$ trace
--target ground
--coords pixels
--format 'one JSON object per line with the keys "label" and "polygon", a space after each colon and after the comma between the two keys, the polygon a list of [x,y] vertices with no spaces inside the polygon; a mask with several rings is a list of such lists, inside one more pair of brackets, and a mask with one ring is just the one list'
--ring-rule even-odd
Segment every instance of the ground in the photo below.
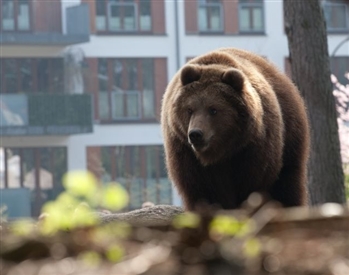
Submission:
{"label": "ground", "polygon": [[[202,215],[186,214],[172,223],[173,216],[160,226],[140,226],[132,227],[127,238],[121,238],[120,227],[114,231],[109,231],[104,240],[100,238],[98,242],[93,241],[93,233],[103,225],[60,233],[51,237],[44,238],[34,235],[23,237],[17,236],[7,230],[9,224],[3,224],[0,244],[2,248],[1,252],[0,273],[5,275],[20,274],[32,275],[37,274],[150,274],[241,274],[262,275],[271,273],[275,275],[287,274],[298,275],[304,274],[321,275],[349,275],[349,209],[340,205],[328,204],[316,209],[294,208],[286,210],[277,208],[273,205],[268,204],[257,209],[247,209],[231,212],[211,213],[207,211]],[[114,262],[106,259],[105,248],[107,244],[116,240],[125,254]],[[155,206],[154,210],[142,210],[144,215],[148,211],[150,219],[161,216],[161,206]],[[178,215],[178,207],[173,211],[163,210],[170,215]],[[106,222],[104,226],[112,224],[110,216],[102,218]],[[240,230],[233,232],[233,225],[240,224]],[[212,218],[218,225],[215,232]],[[242,225],[251,224],[248,231]],[[212,224],[209,230],[207,224]],[[198,218],[199,222],[192,222]],[[249,222],[245,223],[247,216]]]}

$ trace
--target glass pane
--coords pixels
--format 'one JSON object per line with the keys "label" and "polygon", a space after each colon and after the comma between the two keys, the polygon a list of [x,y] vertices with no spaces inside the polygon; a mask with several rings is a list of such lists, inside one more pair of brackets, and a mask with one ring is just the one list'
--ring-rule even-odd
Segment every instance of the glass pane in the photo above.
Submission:
{"label": "glass pane", "polygon": [[239,21],[240,31],[249,31],[250,29],[250,12],[249,8],[241,8],[240,11],[239,17]]}
{"label": "glass pane", "polygon": [[208,8],[209,24],[210,22],[209,28],[210,30],[217,31],[221,30],[221,18],[220,7],[210,7]]}
{"label": "glass pane", "polygon": [[2,95],[0,99],[0,127],[9,126],[23,126],[28,124],[28,103],[26,95],[14,94],[8,94],[6,95]]}
{"label": "glass pane", "polygon": [[49,79],[49,60],[47,59],[40,59],[38,60],[37,61],[37,74],[38,88],[38,92],[41,93],[48,93],[50,92]]}
{"label": "glass pane", "polygon": [[109,103],[108,90],[109,92],[108,85],[108,79],[109,81],[108,72],[108,66],[107,59],[103,58],[99,59],[98,60],[98,74],[99,92],[98,96],[99,112],[99,118],[104,120],[109,119]]}
{"label": "glass pane", "polygon": [[153,202],[151,203],[157,204],[158,190],[158,183],[156,179],[151,178],[147,178],[146,181],[147,190],[146,191],[146,197],[148,202]]}
{"label": "glass pane", "polygon": [[263,31],[263,9],[258,7],[257,7],[253,9],[253,30],[256,31]]}
{"label": "glass pane", "polygon": [[131,146],[133,147],[129,147],[130,153],[130,165],[129,172],[132,178],[140,178],[141,176],[141,169],[140,152],[140,148],[137,146]]}
{"label": "glass pane", "polygon": [[104,91],[99,91],[98,97],[99,109],[99,117],[101,120],[105,120],[109,119],[109,103],[108,92]]}
{"label": "glass pane", "polygon": [[142,0],[144,1],[140,1],[140,29],[144,31],[148,31],[151,30],[152,26],[151,13],[151,7],[150,0]]}
{"label": "glass pane", "polygon": [[104,0],[97,0],[96,3],[96,29],[101,31],[106,30],[106,4]]}
{"label": "glass pane", "polygon": [[107,59],[103,58],[99,59],[98,60],[98,71],[99,89],[101,91],[108,91],[108,81],[109,79],[108,74]]}
{"label": "glass pane", "polygon": [[124,93],[122,92],[112,92],[112,115],[113,119],[120,119],[125,117],[124,102]]}
{"label": "glass pane", "polygon": [[122,78],[123,66],[123,62],[122,62],[118,60],[114,60],[113,75],[114,76],[113,79],[114,83],[113,90],[117,91],[121,91],[123,86],[122,83]]}
{"label": "glass pane", "polygon": [[139,92],[126,92],[127,100],[127,117],[130,118],[139,118]]}
{"label": "glass pane", "polygon": [[67,172],[67,148],[63,147],[58,147],[60,148],[51,148],[52,152],[52,168],[51,172],[53,173],[53,184],[54,182],[53,198],[63,191],[62,179],[63,175]]}
{"label": "glass pane", "polygon": [[[59,93],[63,94],[65,92],[64,89],[64,66],[63,59],[61,58],[50,59],[51,65],[51,82],[52,92],[55,93]],[[75,75],[72,76],[76,85],[72,86],[75,87],[76,91],[68,91],[70,92],[77,93],[79,89],[80,90],[83,90],[82,86],[81,88],[82,82],[82,76],[80,72],[76,72]]]}
{"label": "glass pane", "polygon": [[123,19],[124,23],[123,21],[124,28],[122,28],[126,31],[132,31],[136,30],[136,15],[135,6],[124,6],[123,9],[124,16]]}
{"label": "glass pane", "polygon": [[114,4],[109,6],[109,26],[109,31],[117,31],[121,30],[121,17],[120,15],[121,13],[119,5],[116,5]]}
{"label": "glass pane", "polygon": [[342,30],[348,28],[348,24],[349,24],[348,20],[347,5],[344,4],[326,3],[324,7],[324,11],[327,25],[327,28],[331,30]]}
{"label": "glass pane", "polygon": [[138,64],[137,60],[129,60],[127,61],[128,79],[128,85],[126,88],[126,89],[131,90],[139,90],[138,83]]}
{"label": "glass pane", "polygon": [[157,202],[158,192],[157,175],[156,170],[156,166],[154,146],[147,146],[143,149],[145,149],[145,154],[146,160],[145,158],[146,172],[147,200],[156,204]]}
{"label": "glass pane", "polygon": [[116,165],[116,169],[117,177],[120,178],[125,178],[126,174],[125,159],[125,147],[123,146],[117,146],[115,149]]}
{"label": "glass pane", "polygon": [[35,174],[35,167],[34,148],[26,148],[22,150],[23,162],[23,170],[24,176],[23,174],[24,182],[24,186],[32,190],[35,188],[36,177]]}
{"label": "glass pane", "polygon": [[15,28],[14,9],[14,1],[12,0],[3,0],[2,3],[2,30],[14,30]]}
{"label": "glass pane", "polygon": [[161,178],[159,184],[159,199],[161,200],[157,203],[160,204],[171,204],[172,200],[172,187],[170,181],[166,178]]}
{"label": "glass pane", "polygon": [[32,59],[22,59],[20,63],[19,62],[20,70],[20,78],[21,82],[20,87],[21,92],[28,94],[29,93],[33,93],[34,89],[33,82],[33,74]]}
{"label": "glass pane", "polygon": [[162,146],[158,146],[157,148],[158,152],[159,160],[160,169],[159,167],[160,177],[163,178],[167,178],[167,171],[166,167],[165,160],[164,148]]}
{"label": "glass pane", "polygon": [[153,60],[151,59],[143,59],[142,62],[142,84],[143,88],[142,92],[143,94],[142,101],[143,99],[142,105],[143,103],[143,116],[146,118],[154,118],[155,116],[155,104],[154,83],[154,67]]}
{"label": "glass pane", "polygon": [[30,28],[30,9],[28,0],[20,0],[18,4],[18,15],[17,19],[18,29],[21,30],[29,30]]}
{"label": "glass pane", "polygon": [[143,180],[139,178],[132,178],[130,181],[130,187],[129,191],[130,201],[130,209],[139,209],[141,206],[143,202]]}
{"label": "glass pane", "polygon": [[21,187],[20,182],[20,172],[21,174],[20,167],[20,163],[21,161],[19,153],[19,149],[15,149],[10,148],[12,149],[4,149],[7,150],[7,170],[8,188],[19,188]]}
{"label": "glass pane", "polygon": [[103,183],[107,183],[112,181],[112,174],[111,159],[112,147],[108,147],[104,146],[106,147],[100,147],[101,153],[101,158],[103,173],[102,177],[102,181]]}
{"label": "glass pane", "polygon": [[37,167],[40,180],[40,182],[41,196],[44,201],[50,200],[54,198],[53,189],[54,188],[53,181],[53,171],[52,166],[53,162],[52,155],[52,148],[38,148],[40,161],[40,167]]}
{"label": "glass pane", "polygon": [[208,29],[207,16],[207,12],[206,7],[199,7],[198,18],[199,26],[199,30],[200,30],[204,31]]}
{"label": "glass pane", "polygon": [[6,87],[4,92],[7,93],[16,93],[18,92],[17,83],[17,59],[5,59],[4,62],[4,70],[3,70],[5,82]]}

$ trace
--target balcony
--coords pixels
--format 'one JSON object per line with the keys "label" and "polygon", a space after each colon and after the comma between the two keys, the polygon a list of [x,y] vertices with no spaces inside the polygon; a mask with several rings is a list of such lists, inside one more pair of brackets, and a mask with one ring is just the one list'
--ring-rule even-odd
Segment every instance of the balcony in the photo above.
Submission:
{"label": "balcony", "polygon": [[60,45],[64,46],[81,43],[88,42],[90,33],[89,26],[89,9],[87,4],[82,4],[75,6],[65,8],[65,22],[62,22],[62,3],[59,1],[32,1],[28,2],[15,0],[6,0],[1,3],[4,11],[0,18],[0,44],[5,45]]}
{"label": "balcony", "polygon": [[35,94],[31,95],[23,94],[0,94],[0,136],[26,136],[49,135],[68,135],[86,133],[92,132],[92,107],[91,96],[88,94],[70,95],[65,94]]}

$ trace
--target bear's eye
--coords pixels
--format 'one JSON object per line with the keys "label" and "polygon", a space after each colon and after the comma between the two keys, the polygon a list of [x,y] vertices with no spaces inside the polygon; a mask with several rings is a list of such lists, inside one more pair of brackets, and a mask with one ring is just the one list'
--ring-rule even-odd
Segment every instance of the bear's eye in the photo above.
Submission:
{"label": "bear's eye", "polygon": [[217,113],[217,109],[216,109],[212,107],[210,108],[209,109],[209,114],[212,115],[216,115]]}
{"label": "bear's eye", "polygon": [[187,111],[189,115],[192,115],[193,114],[193,110],[189,108],[188,107]]}

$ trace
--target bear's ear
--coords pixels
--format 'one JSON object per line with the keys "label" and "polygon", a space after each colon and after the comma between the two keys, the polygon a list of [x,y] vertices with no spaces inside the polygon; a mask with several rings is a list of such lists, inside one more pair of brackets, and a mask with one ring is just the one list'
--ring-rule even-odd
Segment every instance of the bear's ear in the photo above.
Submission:
{"label": "bear's ear", "polygon": [[222,82],[229,85],[235,89],[237,91],[242,91],[244,82],[244,77],[240,71],[236,69],[230,69],[222,74]]}
{"label": "bear's ear", "polygon": [[182,69],[181,74],[181,81],[183,86],[184,86],[200,79],[201,75],[201,72],[199,68],[192,65],[187,65]]}

